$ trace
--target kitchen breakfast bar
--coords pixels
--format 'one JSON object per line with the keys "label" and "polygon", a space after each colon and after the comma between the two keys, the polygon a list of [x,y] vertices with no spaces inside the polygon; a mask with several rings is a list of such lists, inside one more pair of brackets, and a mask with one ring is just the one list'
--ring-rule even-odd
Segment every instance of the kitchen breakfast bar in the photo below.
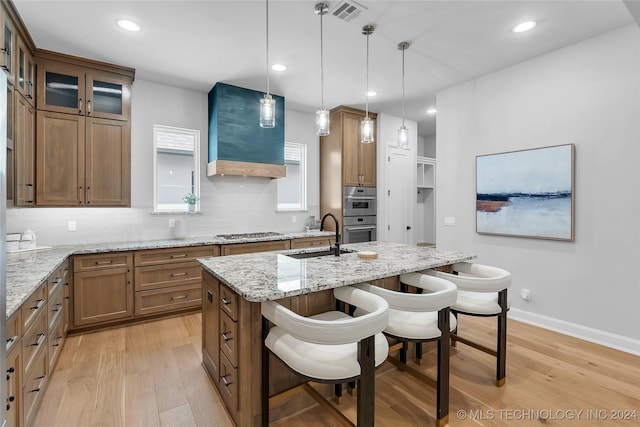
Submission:
{"label": "kitchen breakfast bar", "polygon": [[[476,255],[437,248],[381,242],[367,242],[343,245],[339,256],[321,252],[317,249],[278,251],[200,259],[203,271],[203,320],[202,335],[203,365],[216,387],[229,414],[237,426],[259,426],[262,422],[261,398],[262,340],[263,340],[261,302],[274,301],[302,316],[309,316],[336,309],[332,289],[362,283],[367,283],[395,290],[399,289],[399,275],[453,264],[474,259]],[[269,396],[297,387],[303,381],[272,356],[269,361]],[[277,413],[281,416],[303,409],[307,401],[292,399],[285,409]],[[369,255],[365,260],[358,253]]]}

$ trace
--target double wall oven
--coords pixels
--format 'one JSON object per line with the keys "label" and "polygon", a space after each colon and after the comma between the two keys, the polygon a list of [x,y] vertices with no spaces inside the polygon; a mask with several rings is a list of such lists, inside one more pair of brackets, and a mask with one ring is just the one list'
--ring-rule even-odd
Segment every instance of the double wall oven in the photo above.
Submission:
{"label": "double wall oven", "polygon": [[376,240],[376,209],[377,201],[376,188],[368,187],[344,187],[343,204],[343,243],[356,243]]}

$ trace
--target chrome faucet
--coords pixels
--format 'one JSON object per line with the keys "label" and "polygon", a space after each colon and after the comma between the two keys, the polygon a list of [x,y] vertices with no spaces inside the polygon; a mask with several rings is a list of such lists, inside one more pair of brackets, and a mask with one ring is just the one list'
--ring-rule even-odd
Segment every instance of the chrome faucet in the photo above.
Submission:
{"label": "chrome faucet", "polygon": [[336,217],[331,213],[325,213],[322,217],[320,227],[320,231],[324,231],[324,223],[325,219],[329,216],[333,218],[334,221],[336,226],[335,245],[330,247],[334,252],[335,257],[340,255],[339,231],[339,223]]}

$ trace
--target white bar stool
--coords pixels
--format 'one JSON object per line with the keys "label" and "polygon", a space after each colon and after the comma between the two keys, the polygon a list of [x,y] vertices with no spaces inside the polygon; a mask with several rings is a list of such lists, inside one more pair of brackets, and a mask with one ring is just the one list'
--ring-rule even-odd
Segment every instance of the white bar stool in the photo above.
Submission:
{"label": "white bar stool", "polygon": [[451,336],[454,345],[458,341],[492,355],[497,358],[496,379],[496,386],[500,387],[504,385],[506,378],[506,349],[507,327],[507,314],[508,308],[507,291],[511,284],[511,274],[507,271],[496,267],[480,264],[463,262],[451,265],[453,273],[429,270],[424,272],[432,275],[449,280],[458,286],[458,295],[456,303],[451,308],[456,317],[460,314],[484,317],[497,317],[497,345],[495,350],[460,336],[457,330]]}
{"label": "white bar stool", "polygon": [[[436,405],[437,425],[442,426],[448,422],[449,406],[449,356],[450,332],[456,328],[456,318],[450,314],[450,307],[456,300],[457,290],[455,285],[447,280],[419,273],[408,273],[400,276],[401,284],[413,286],[420,289],[422,293],[411,293],[394,291],[367,284],[360,284],[354,286],[384,298],[389,304],[389,319],[388,324],[384,330],[384,334],[402,343],[399,360],[389,356],[388,360],[402,370],[409,373],[427,384],[436,388]],[[415,342],[417,348],[424,342],[437,341],[437,377],[435,381],[418,370],[406,365],[406,352],[408,342]]]}
{"label": "white bar stool", "polygon": [[[353,287],[348,286],[334,289],[337,306],[342,302],[358,307],[364,314],[356,319],[341,311],[331,311],[308,317],[301,316],[273,301],[263,302],[261,308],[263,318],[262,387],[262,426],[269,426],[269,353],[273,354],[292,370],[307,381],[336,384],[352,381],[358,381],[357,406],[357,427],[374,427],[375,389],[375,367],[384,362],[388,354],[388,343],[382,332],[388,322],[388,304],[383,298]],[[333,410],[340,420],[353,426],[354,424],[310,386],[306,385],[305,390],[325,406]],[[274,323],[274,327],[269,328],[269,322]]]}

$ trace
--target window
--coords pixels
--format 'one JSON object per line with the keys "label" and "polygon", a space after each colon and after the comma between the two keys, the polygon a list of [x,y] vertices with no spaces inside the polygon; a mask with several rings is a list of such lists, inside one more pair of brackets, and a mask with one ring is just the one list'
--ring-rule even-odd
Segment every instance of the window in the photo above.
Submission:
{"label": "window", "polygon": [[[200,132],[196,130],[154,125],[154,212],[185,212],[199,210],[199,160]],[[196,203],[190,206],[184,200],[187,195],[194,195]]]}
{"label": "window", "polygon": [[307,193],[306,195],[307,181],[306,168],[307,160],[306,145],[297,143],[285,142],[285,164],[287,168],[287,177],[277,180],[277,186],[278,200],[277,209],[281,211],[294,210],[299,211],[303,211],[307,209]]}

